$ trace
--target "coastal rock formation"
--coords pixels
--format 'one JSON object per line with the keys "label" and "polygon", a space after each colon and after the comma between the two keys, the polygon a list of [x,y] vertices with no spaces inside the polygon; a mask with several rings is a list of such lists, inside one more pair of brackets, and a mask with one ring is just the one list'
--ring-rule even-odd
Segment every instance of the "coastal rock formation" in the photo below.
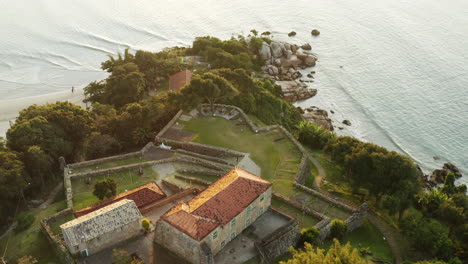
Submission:
{"label": "coastal rock formation", "polygon": [[453,173],[454,174],[456,178],[458,178],[462,177],[462,173],[460,171],[458,167],[453,164],[449,162],[450,163],[446,163],[443,165],[443,169]]}
{"label": "coastal rock formation", "polygon": [[296,35],[297,33],[294,31],[290,31],[292,32],[288,33],[288,36],[291,37]]}
{"label": "coastal rock formation", "polygon": [[[283,42],[274,41],[269,44],[264,41],[259,51],[261,57],[265,62],[265,66],[261,67],[265,77],[270,79],[276,84],[281,86],[286,100],[290,102],[293,102],[306,99],[315,96],[318,90],[312,89],[308,89],[306,84],[303,82],[313,82],[313,80],[306,80],[298,79],[303,76],[301,72],[297,71],[298,68],[302,68],[311,67],[316,65],[317,58],[311,53],[303,50],[311,48],[310,44],[299,47],[297,45]],[[313,78],[312,74],[307,77]]]}
{"label": "coastal rock formation", "polygon": [[306,113],[302,115],[303,119],[310,122],[315,123],[319,125],[328,130],[332,131],[334,130],[331,119],[329,117],[328,119],[328,114],[326,110],[321,109],[317,108],[313,107],[315,108],[308,108],[306,109]]}
{"label": "coastal rock formation", "polygon": [[304,44],[300,47],[304,50],[311,50],[312,48],[310,44],[308,43]]}
{"label": "coastal rock formation", "polygon": [[280,85],[284,96],[284,99],[289,102],[293,102],[307,99],[312,97],[316,95],[317,91],[316,89],[312,89],[308,88],[305,84],[298,81],[276,81],[275,84]]}
{"label": "coastal rock formation", "polygon": [[348,120],[344,120],[342,123],[348,126],[351,126],[351,122]]}
{"label": "coastal rock formation", "polygon": [[450,163],[445,163],[442,169],[438,169],[434,170],[429,178],[429,180],[430,184],[434,186],[438,184],[443,184],[448,173],[450,172],[454,174],[456,178],[458,178],[462,177],[462,175],[459,169],[454,164]]}
{"label": "coastal rock formation", "polygon": [[316,29],[313,29],[311,32],[311,33],[313,36],[317,36],[320,35],[320,31]]}

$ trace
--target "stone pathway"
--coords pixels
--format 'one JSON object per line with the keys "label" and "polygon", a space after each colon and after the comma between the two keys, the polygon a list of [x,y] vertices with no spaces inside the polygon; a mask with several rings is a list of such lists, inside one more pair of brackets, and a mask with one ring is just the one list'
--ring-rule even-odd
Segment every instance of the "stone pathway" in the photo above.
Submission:
{"label": "stone pathway", "polygon": [[318,173],[314,180],[314,184],[318,187],[320,187],[323,180],[324,179],[326,178],[326,173],[320,162],[314,157],[312,155],[308,154],[308,156],[309,158],[317,169]]}
{"label": "stone pathway", "polygon": [[49,194],[46,201],[45,201],[38,207],[41,209],[45,209],[54,201],[57,194],[62,190],[63,186],[63,182],[62,182],[58,184]]}
{"label": "stone pathway", "polygon": [[398,264],[402,263],[402,257],[401,250],[395,237],[394,236],[392,231],[390,231],[386,224],[383,223],[373,212],[369,211],[367,217],[371,223],[373,225],[383,234],[386,239],[387,242],[391,249],[392,253],[393,254],[395,263]]}

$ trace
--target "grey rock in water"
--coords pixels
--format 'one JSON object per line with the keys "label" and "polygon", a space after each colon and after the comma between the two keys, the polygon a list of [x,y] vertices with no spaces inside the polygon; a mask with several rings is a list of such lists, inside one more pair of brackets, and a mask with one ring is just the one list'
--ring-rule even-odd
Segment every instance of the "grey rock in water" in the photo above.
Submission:
{"label": "grey rock in water", "polygon": [[313,36],[317,36],[320,35],[320,31],[316,29],[313,29],[311,32],[311,33]]}
{"label": "grey rock in water", "polygon": [[312,46],[308,43],[304,44],[300,47],[304,50],[311,50],[312,48]]}
{"label": "grey rock in water", "polygon": [[456,178],[458,178],[462,177],[462,173],[460,171],[458,167],[453,164],[449,162],[443,165],[443,169],[444,169],[448,171],[453,173],[454,174]]}
{"label": "grey rock in water", "polygon": [[342,123],[348,126],[351,126],[351,122],[348,120],[344,120]]}

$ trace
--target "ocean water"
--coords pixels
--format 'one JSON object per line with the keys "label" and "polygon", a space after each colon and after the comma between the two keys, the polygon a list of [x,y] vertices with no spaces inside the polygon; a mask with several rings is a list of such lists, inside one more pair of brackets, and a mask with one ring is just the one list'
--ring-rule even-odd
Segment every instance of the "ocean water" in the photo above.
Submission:
{"label": "ocean water", "polygon": [[[318,96],[297,104],[303,106],[317,105],[327,110],[333,109],[332,119],[338,127],[343,119],[351,119],[352,125],[339,132],[383,145],[411,156],[428,172],[448,161],[458,165],[466,175],[460,181],[468,184],[468,15],[468,1],[462,0],[377,0],[373,1],[357,0],[274,1],[252,0],[229,1],[221,0],[187,1],[158,0],[120,1],[1,0],[0,5],[0,103],[8,101],[54,93],[85,85],[91,81],[105,78],[106,74],[100,70],[100,63],[108,56],[128,48],[157,51],[167,46],[188,46],[196,36],[212,35],[222,38],[248,33],[253,27],[259,31],[271,31],[274,39],[301,44],[309,42],[319,58],[314,83],[309,86],[319,90]],[[310,31],[316,27],[323,33],[318,37],[311,37]],[[291,39],[286,34],[293,30],[299,34]]]}

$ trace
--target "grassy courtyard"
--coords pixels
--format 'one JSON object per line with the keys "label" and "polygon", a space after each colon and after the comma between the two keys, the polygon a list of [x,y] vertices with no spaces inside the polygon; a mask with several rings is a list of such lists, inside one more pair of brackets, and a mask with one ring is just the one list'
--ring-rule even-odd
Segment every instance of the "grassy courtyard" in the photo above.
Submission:
{"label": "grassy courtyard", "polygon": [[72,170],[73,174],[75,174],[92,171],[116,167],[133,164],[140,163],[147,161],[151,161],[150,160],[135,156],[136,157],[131,157],[124,159],[104,162],[100,164],[87,166],[76,168]]}
{"label": "grassy courtyard", "polygon": [[319,222],[320,222],[320,219],[306,214],[295,208],[294,208],[287,204],[279,200],[272,198],[271,206],[276,209],[285,213],[297,219],[298,222],[300,227],[303,228],[313,226]]}
{"label": "grassy courtyard", "polygon": [[30,255],[34,257],[38,260],[38,263],[42,263],[59,264],[60,262],[53,252],[51,247],[47,239],[40,229],[40,221],[45,218],[50,216],[66,208],[66,202],[63,200],[50,205],[47,209],[34,208],[30,211],[36,218],[32,225],[27,229],[17,233],[13,231],[1,240],[0,241],[0,249],[3,255],[4,250],[7,245],[6,259],[11,261],[11,263],[16,263],[16,259],[26,255]]}
{"label": "grassy courtyard", "polygon": [[143,175],[139,176],[138,169],[134,169],[123,171],[117,172],[106,175],[94,176],[92,180],[91,184],[87,184],[84,178],[76,179],[72,179],[73,201],[75,211],[91,205],[100,201],[97,197],[93,195],[94,185],[97,181],[103,180],[107,178],[111,178],[115,180],[117,184],[117,194],[134,188],[147,183],[151,181],[155,181],[159,179],[159,175],[151,166],[143,167]]}
{"label": "grassy courtyard", "polygon": [[292,184],[300,162],[301,154],[293,144],[278,131],[272,131],[255,134],[246,125],[236,125],[234,121],[230,121],[219,117],[196,117],[185,123],[184,129],[197,134],[192,141],[232,149],[237,151],[250,153],[250,157],[262,170],[262,177],[272,182],[274,191],[286,195],[291,195]]}

